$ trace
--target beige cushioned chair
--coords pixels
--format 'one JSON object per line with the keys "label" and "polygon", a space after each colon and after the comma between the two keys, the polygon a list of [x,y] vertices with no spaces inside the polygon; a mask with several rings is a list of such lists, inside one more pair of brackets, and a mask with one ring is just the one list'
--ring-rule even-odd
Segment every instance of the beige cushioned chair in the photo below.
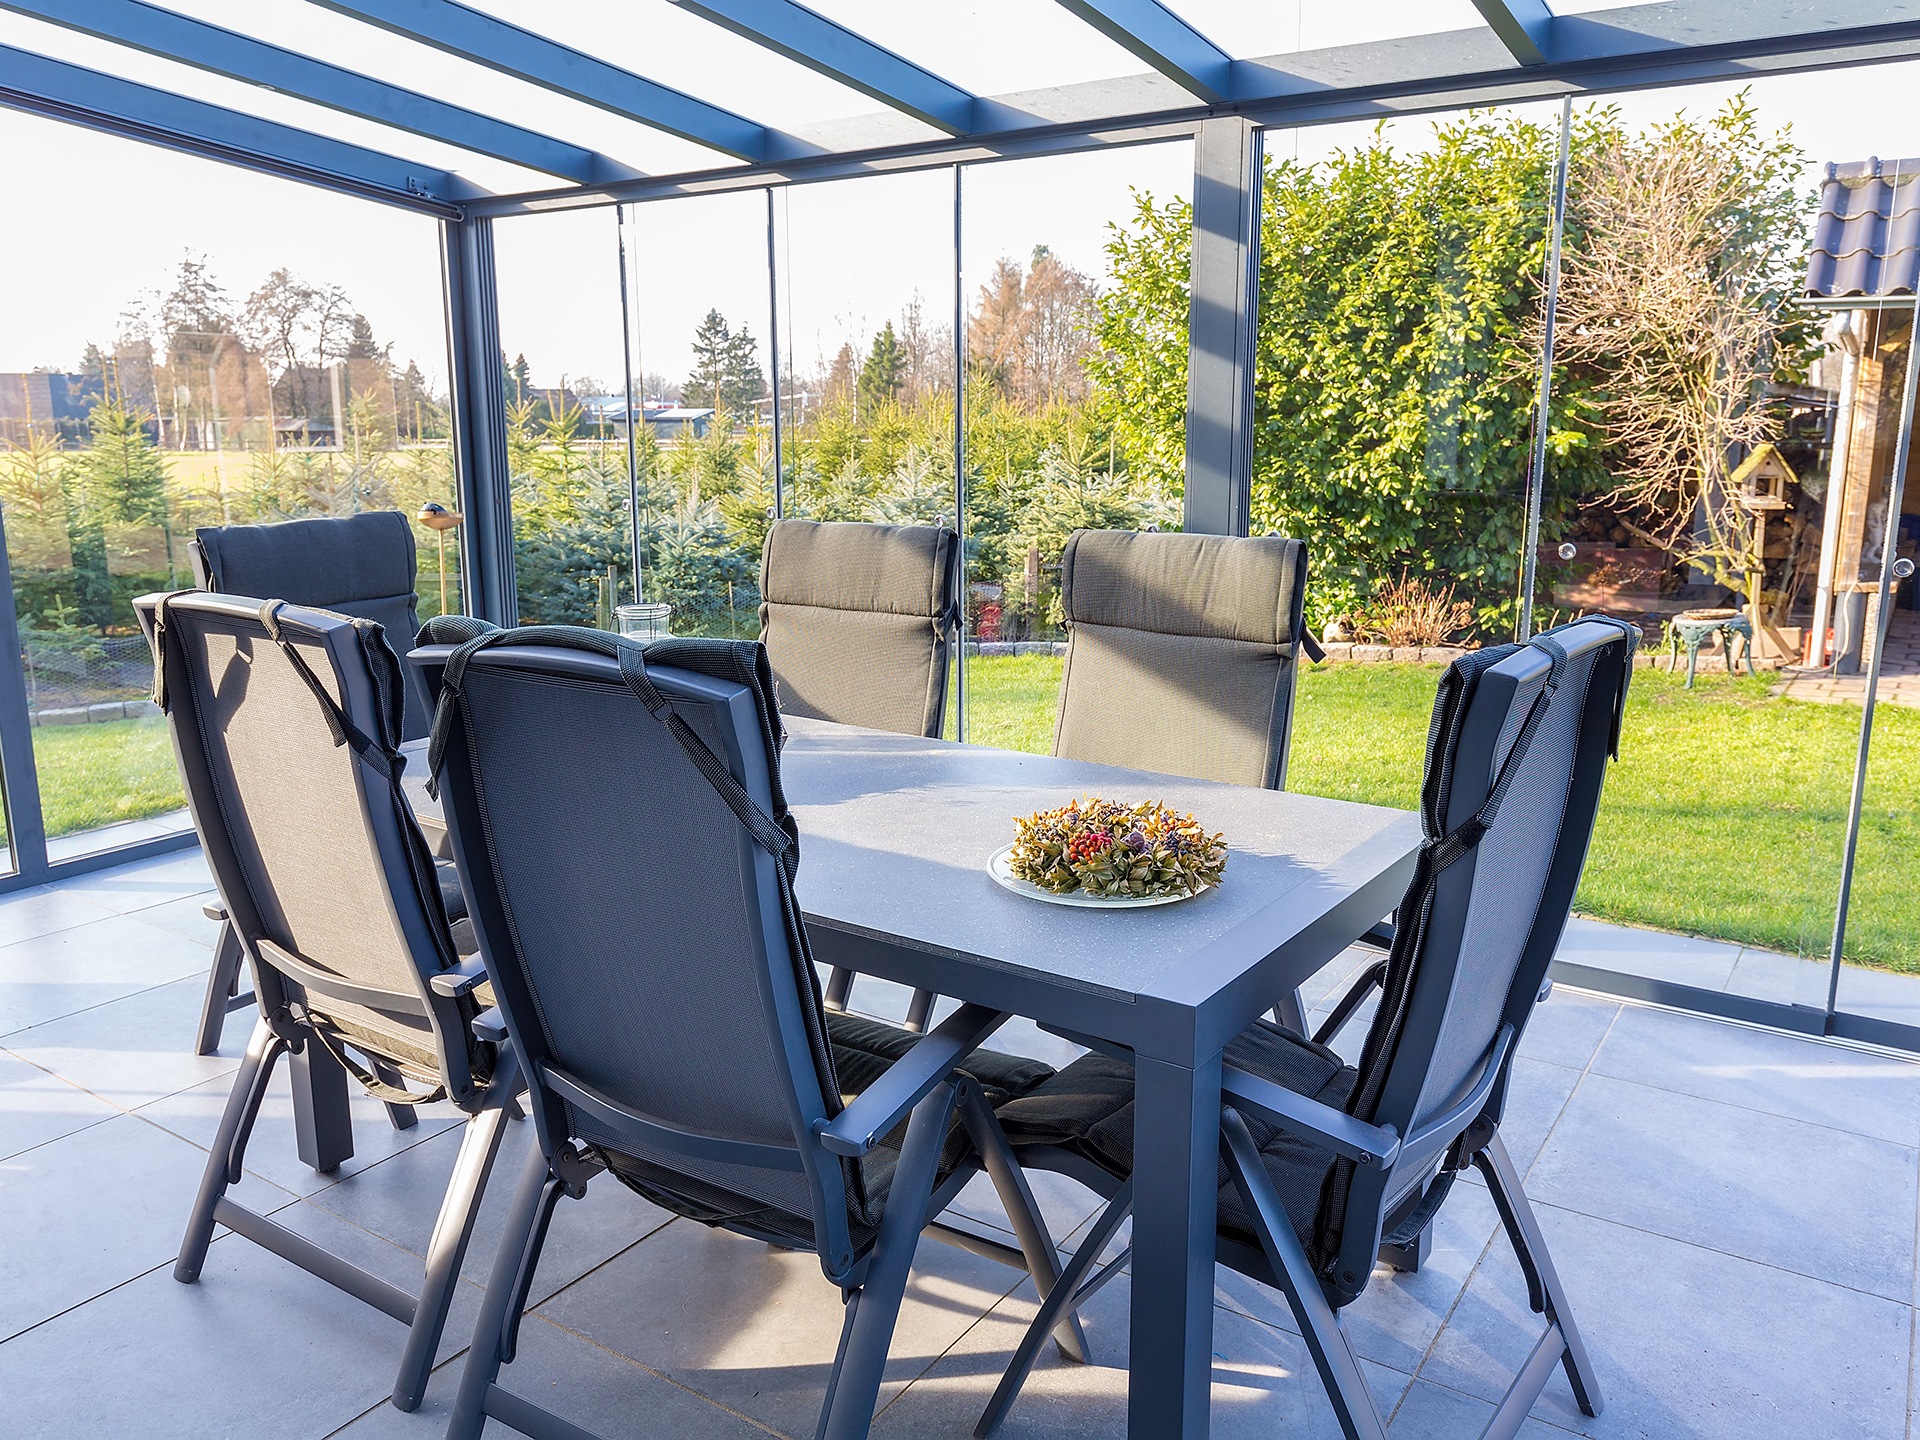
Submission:
{"label": "beige cushioned chair", "polygon": [[1303,543],[1290,539],[1086,530],[1071,535],[1062,558],[1062,598],[1070,637],[1054,745],[1055,755],[1203,779],[1278,789],[1284,786],[1296,670],[1302,639],[1306,561]]}
{"label": "beige cushioned chair", "polygon": [[958,534],[942,527],[780,520],[770,528],[763,551],[761,633],[774,672],[778,707],[786,714],[915,735],[938,736],[943,726],[951,638],[956,618]]}

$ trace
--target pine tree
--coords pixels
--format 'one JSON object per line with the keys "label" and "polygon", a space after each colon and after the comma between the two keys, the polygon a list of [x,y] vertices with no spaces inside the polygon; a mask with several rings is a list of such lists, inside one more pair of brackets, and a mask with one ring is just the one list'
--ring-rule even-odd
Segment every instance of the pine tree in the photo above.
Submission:
{"label": "pine tree", "polygon": [[694,364],[683,390],[683,402],[687,407],[718,409],[725,389],[732,338],[729,325],[718,308],[710,309],[696,330],[692,345]]}
{"label": "pine tree", "polygon": [[906,357],[890,320],[875,337],[859,376],[858,394],[861,410],[869,412],[897,398],[905,384]]}

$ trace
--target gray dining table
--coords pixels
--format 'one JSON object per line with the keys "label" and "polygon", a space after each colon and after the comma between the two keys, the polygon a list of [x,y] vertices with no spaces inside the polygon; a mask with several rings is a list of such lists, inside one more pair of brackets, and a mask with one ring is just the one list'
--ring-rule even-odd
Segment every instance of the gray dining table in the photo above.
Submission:
{"label": "gray dining table", "polygon": [[[1025,1016],[1043,1024],[1131,1049],[1137,1076],[1128,1435],[1140,1440],[1204,1437],[1209,1430],[1221,1054],[1226,1042],[1274,1006],[1289,1006],[1299,985],[1388,914],[1403,893],[1422,836],[1411,812],[789,718],[781,775],[802,839],[797,889],[817,961]],[[989,858],[1013,838],[1013,819],[1090,792],[1127,801],[1155,800],[1193,815],[1230,846],[1223,884],[1197,897],[1158,908],[1099,910],[1054,905],[1004,889],[988,873]],[[408,781],[430,834],[438,809],[424,794],[424,762],[409,765]]]}

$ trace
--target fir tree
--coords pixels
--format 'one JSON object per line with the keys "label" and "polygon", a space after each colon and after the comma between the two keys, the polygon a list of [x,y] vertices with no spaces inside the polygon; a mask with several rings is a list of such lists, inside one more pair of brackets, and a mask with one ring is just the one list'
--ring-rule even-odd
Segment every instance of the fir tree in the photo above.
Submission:
{"label": "fir tree", "polygon": [[858,397],[862,411],[870,412],[897,398],[905,385],[906,358],[891,321],[888,321],[874,339],[858,380]]}

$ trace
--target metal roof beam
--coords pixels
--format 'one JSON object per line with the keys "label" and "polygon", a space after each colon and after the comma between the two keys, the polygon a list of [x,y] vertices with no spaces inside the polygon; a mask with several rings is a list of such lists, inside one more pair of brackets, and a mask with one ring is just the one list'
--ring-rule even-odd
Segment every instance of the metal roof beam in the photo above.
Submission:
{"label": "metal roof beam", "polygon": [[746,161],[759,162],[774,158],[776,130],[451,0],[313,0],[317,4],[540,87]]}
{"label": "metal roof beam", "polygon": [[673,0],[678,5],[718,25],[950,135],[965,135],[974,128],[976,96],[792,0]]}
{"label": "metal roof beam", "polygon": [[584,184],[634,178],[638,173],[588,149],[536,133],[526,128],[426,96],[137,0],[0,0],[0,8],[383,124],[470,151]]}
{"label": "metal roof beam", "polygon": [[1521,66],[1535,66],[1545,64],[1551,51],[1549,42],[1554,17],[1543,0],[1472,0],[1488,25]]}
{"label": "metal roof beam", "polygon": [[1058,0],[1068,10],[1192,94],[1212,105],[1224,103],[1231,94],[1232,57],[1157,0]]}
{"label": "metal roof beam", "polygon": [[0,104],[275,175],[454,218],[463,213],[456,200],[485,194],[445,171],[419,166],[393,156],[0,44]]}

